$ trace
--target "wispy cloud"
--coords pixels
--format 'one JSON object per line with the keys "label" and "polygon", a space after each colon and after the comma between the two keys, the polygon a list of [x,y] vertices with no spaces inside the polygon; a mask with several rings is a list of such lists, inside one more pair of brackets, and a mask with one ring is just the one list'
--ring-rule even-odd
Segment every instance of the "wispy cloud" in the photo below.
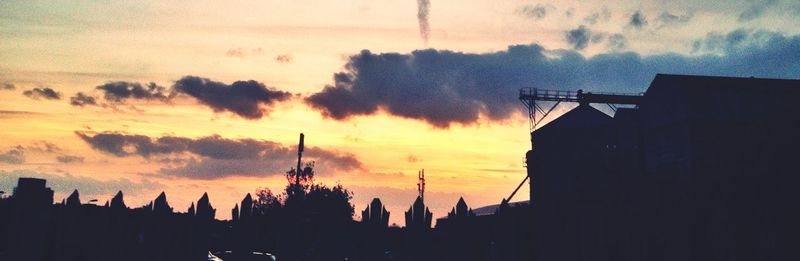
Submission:
{"label": "wispy cloud", "polygon": [[42,98],[50,100],[60,100],[61,98],[61,93],[54,90],[54,89],[47,87],[42,87],[40,88],[38,87],[33,89],[27,90],[23,92],[24,95],[33,99],[38,99]]}
{"label": "wispy cloud", "polygon": [[0,163],[13,164],[23,164],[26,160],[24,147],[18,145],[13,147],[2,153],[0,153]]}
{"label": "wispy cloud", "polygon": [[29,177],[46,179],[48,186],[58,193],[67,193],[77,189],[82,195],[95,197],[96,196],[110,195],[120,190],[124,191],[128,195],[133,195],[163,188],[162,184],[146,180],[138,182],[123,178],[107,180],[100,180],[88,177],[67,174],[61,175],[35,171],[31,170],[16,170],[10,171],[0,170],[0,190],[7,191],[11,191],[20,177]]}

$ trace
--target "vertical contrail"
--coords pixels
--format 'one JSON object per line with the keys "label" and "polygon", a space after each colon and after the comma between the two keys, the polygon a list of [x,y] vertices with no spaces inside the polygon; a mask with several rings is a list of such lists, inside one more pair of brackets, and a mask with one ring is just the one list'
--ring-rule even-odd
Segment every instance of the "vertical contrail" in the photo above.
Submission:
{"label": "vertical contrail", "polygon": [[420,32],[420,34],[424,42],[425,47],[427,47],[429,38],[430,31],[430,27],[428,19],[429,14],[430,2],[429,0],[417,0],[418,4],[418,17]]}

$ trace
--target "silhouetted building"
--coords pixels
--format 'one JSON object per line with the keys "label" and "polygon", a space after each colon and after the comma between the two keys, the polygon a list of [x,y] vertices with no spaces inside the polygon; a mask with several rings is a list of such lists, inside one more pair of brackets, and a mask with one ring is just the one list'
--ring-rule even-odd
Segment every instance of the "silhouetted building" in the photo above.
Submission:
{"label": "silhouetted building", "polygon": [[[460,197],[456,204],[452,209],[447,215],[446,217],[438,218],[436,224],[436,228],[450,227],[454,226],[459,227],[467,227],[471,225],[476,225],[475,220],[476,215],[473,210],[469,208],[463,198],[464,197]],[[490,215],[495,214],[493,210]],[[507,202],[504,206],[507,207]]]}
{"label": "silhouetted building", "polygon": [[390,214],[385,208],[381,202],[379,198],[374,198],[364,211],[362,211],[362,223],[369,224],[370,226],[384,228],[388,227],[388,225]]}
{"label": "silhouetted building", "polygon": [[153,201],[152,206],[152,210],[154,213],[163,214],[167,214],[172,213],[173,209],[174,208],[170,207],[167,201],[165,192],[161,192],[157,198]]}
{"label": "silhouetted building", "polygon": [[118,192],[112,199],[110,205],[111,208],[116,209],[126,209],[127,207],[124,202],[123,195],[122,191],[118,191]]}
{"label": "silhouetted building", "polygon": [[535,243],[534,254],[538,260],[586,260],[591,256],[597,260],[604,260],[613,241],[607,240],[611,227],[605,225],[610,210],[606,196],[610,193],[608,184],[611,173],[609,158],[611,136],[610,125],[613,118],[587,104],[582,104],[535,131],[532,135],[534,145],[533,160],[528,159],[528,165],[534,176],[531,183],[531,196],[534,206],[534,221],[533,234]]}
{"label": "silhouetted building", "polygon": [[202,197],[199,199],[197,203],[196,216],[202,219],[207,220],[214,220],[216,211],[216,209],[214,209],[210,203],[207,193],[204,193]]}
{"label": "silhouetted building", "polygon": [[793,243],[800,232],[800,207],[796,202],[800,196],[797,158],[800,145],[800,111],[796,97],[800,96],[800,80],[793,80],[667,75],[657,75],[651,84],[639,109],[640,119],[642,158],[644,174],[654,185],[649,186],[650,200],[647,222],[648,252],[644,259],[655,260],[795,260],[800,259]]}
{"label": "silhouetted building", "polygon": [[50,206],[53,202],[53,190],[47,187],[46,186],[46,180],[34,178],[19,178],[18,183],[13,192],[12,198],[19,204],[31,206]]}
{"label": "silhouetted building", "polygon": [[429,210],[425,205],[422,198],[418,196],[415,201],[409,209],[409,210],[405,212],[405,216],[406,228],[414,230],[421,229],[427,229],[431,228],[432,220],[432,214]]}
{"label": "silhouetted building", "polygon": [[253,201],[252,197],[250,193],[249,192],[241,202],[241,205],[239,217],[240,220],[249,220],[253,215]]}
{"label": "silhouetted building", "polygon": [[536,260],[793,260],[799,258],[791,243],[800,231],[800,207],[794,202],[800,197],[798,169],[794,162],[800,142],[800,110],[795,97],[800,96],[800,81],[747,78],[665,75],[656,76],[637,108],[619,108],[613,118],[586,104],[582,104],[532,133],[533,150],[527,154],[528,174],[531,178],[532,231],[534,238],[531,246]]}
{"label": "silhouetted building", "polygon": [[464,197],[460,197],[455,207],[448,214],[448,219],[464,218],[468,217],[475,216],[475,215],[472,210],[467,205],[463,198]]}
{"label": "silhouetted building", "polygon": [[66,207],[79,207],[81,206],[81,202],[79,197],[79,193],[77,189],[76,189],[66,198],[65,203],[64,203]]}
{"label": "silhouetted building", "polygon": [[239,220],[239,211],[238,202],[232,210],[232,221],[234,221],[234,222]]}

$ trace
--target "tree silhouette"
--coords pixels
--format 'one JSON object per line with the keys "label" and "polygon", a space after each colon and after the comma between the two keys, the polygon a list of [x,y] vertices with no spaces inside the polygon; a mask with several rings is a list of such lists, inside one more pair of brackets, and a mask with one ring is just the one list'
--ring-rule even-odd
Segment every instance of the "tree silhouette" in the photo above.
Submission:
{"label": "tree silhouette", "polygon": [[275,194],[268,188],[260,188],[255,191],[256,199],[253,204],[254,212],[260,215],[268,215],[279,210],[283,207],[284,194]]}
{"label": "tree silhouette", "polygon": [[314,184],[314,161],[306,164],[298,178],[297,171],[293,168],[286,172],[287,185],[281,194],[275,194],[268,188],[260,188],[255,191],[256,199],[253,204],[255,212],[261,215],[269,215],[273,213],[281,213],[283,217],[310,219],[321,222],[332,222],[351,221],[354,211],[354,206],[350,203],[353,193],[345,188],[341,184],[331,187],[321,184]]}

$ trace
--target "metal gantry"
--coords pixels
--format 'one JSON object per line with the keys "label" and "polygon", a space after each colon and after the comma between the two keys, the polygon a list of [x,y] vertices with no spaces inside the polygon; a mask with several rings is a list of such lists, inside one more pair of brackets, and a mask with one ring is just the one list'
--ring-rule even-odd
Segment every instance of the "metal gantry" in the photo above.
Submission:
{"label": "metal gantry", "polygon": [[[528,112],[529,120],[529,129],[531,133],[531,147],[533,150],[533,133],[541,122],[562,102],[575,102],[581,104],[589,104],[593,103],[606,104],[612,111],[616,112],[618,105],[631,105],[638,106],[644,93],[632,93],[584,92],[582,90],[574,91],[553,90],[541,89],[526,87],[519,90],[519,100],[525,105]],[[529,174],[523,180],[510,195],[507,200],[509,202],[530,177]]]}
{"label": "metal gantry", "polygon": [[583,92],[582,90],[574,91],[553,90],[541,89],[526,87],[519,90],[519,99],[527,108],[530,121],[530,131],[533,132],[536,128],[538,124],[562,102],[576,102],[582,104],[599,103],[608,105],[615,112],[618,105],[639,105],[643,93],[635,93]]}

